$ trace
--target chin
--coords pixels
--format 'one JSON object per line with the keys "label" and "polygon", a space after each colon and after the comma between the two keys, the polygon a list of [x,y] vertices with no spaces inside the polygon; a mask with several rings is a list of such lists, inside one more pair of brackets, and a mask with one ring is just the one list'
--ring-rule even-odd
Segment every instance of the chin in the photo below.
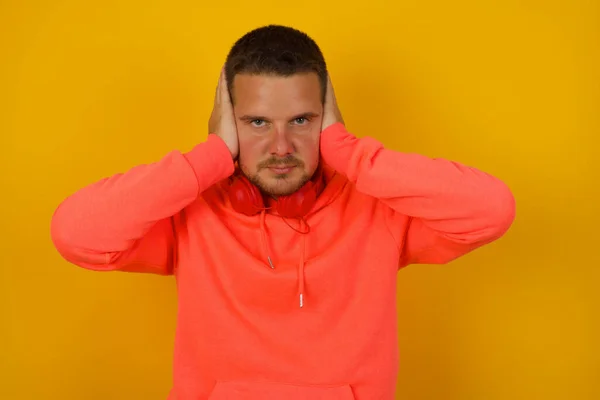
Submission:
{"label": "chin", "polygon": [[291,183],[283,185],[280,183],[276,183],[268,186],[262,190],[268,195],[274,197],[287,196],[292,194],[302,187],[302,184],[296,183]]}
{"label": "chin", "polygon": [[289,173],[275,173],[269,169],[266,169],[256,176],[251,181],[266,194],[274,197],[290,195],[302,187],[310,178],[305,171],[296,168]]}

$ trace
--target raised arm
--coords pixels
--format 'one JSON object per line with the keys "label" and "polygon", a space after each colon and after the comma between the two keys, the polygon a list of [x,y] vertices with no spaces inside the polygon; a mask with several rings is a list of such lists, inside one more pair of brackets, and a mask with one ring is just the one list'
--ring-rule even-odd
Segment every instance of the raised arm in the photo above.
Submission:
{"label": "raised arm", "polygon": [[65,259],[82,267],[95,270],[118,270],[167,274],[172,273],[176,238],[173,223],[173,217],[197,198],[200,193],[219,181],[231,175],[235,169],[233,161],[237,154],[237,136],[230,100],[222,73],[217,90],[213,111],[209,124],[210,135],[206,141],[197,145],[187,153],[172,151],[156,163],[137,166],[126,172],[109,177],[81,189],[65,199],[56,209],[51,222],[51,237],[56,248]]}
{"label": "raised arm", "polygon": [[356,185],[357,190],[380,200],[393,211],[389,216],[390,229],[402,250],[400,266],[415,263],[445,263],[499,238],[509,229],[515,217],[515,200],[509,188],[500,180],[482,171],[446,159],[434,159],[421,155],[404,153],[387,149],[378,141],[370,137],[358,138],[347,131],[342,120],[330,85],[321,140],[322,159],[334,168],[347,176],[350,181]]}
{"label": "raised arm", "polygon": [[65,199],[58,207],[53,216],[51,226],[51,237],[58,251],[66,260],[83,267],[96,270],[119,270],[167,274],[171,273],[175,238],[171,218],[196,199],[201,192],[233,172],[233,163],[230,152],[224,142],[215,135],[209,135],[208,140],[198,145],[188,153],[172,152],[156,163],[137,166],[126,172],[109,177],[81,189]]}

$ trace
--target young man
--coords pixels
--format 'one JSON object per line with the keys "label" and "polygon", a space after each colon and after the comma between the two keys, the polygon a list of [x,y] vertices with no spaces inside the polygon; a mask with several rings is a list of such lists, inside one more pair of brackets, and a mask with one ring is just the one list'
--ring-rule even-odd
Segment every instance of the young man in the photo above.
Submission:
{"label": "young man", "polygon": [[52,237],[59,252],[71,263],[93,270],[174,274],[177,280],[179,307],[174,359],[174,385],[169,399],[393,399],[398,365],[396,320],[396,274],[399,268],[416,263],[446,263],[502,236],[514,221],[515,205],[510,191],[499,179],[459,163],[386,149],[375,138],[358,138],[346,131],[320,49],[307,35],[291,28],[269,25],[246,34],[232,47],[218,85],[207,140],[186,153],[172,151],[156,163],[139,166],[86,187],[69,196],[57,209],[52,222]]}

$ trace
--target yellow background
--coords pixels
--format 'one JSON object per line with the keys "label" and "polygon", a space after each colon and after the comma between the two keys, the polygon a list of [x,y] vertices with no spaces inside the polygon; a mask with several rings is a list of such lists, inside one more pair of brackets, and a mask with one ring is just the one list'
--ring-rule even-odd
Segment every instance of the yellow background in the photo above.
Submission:
{"label": "yellow background", "polygon": [[0,2],[0,130],[1,222],[0,239],[0,399],[165,399],[171,384],[172,349],[176,311],[174,279],[133,274],[89,272],[65,263],[54,250],[49,239],[49,220],[57,204],[71,192],[100,178],[161,157],[172,149],[185,150],[204,139],[218,73],[231,44],[246,31],[267,23],[288,24],[306,31],[318,41],[326,56],[347,127],[359,136],[372,135],[394,149],[453,159],[483,169],[507,181],[517,198],[517,219],[506,237],[447,266],[412,266],[398,274],[401,360],[397,398],[415,400],[600,399],[600,259],[598,252],[600,218],[598,153],[600,149],[600,3],[594,0],[548,1],[391,1],[371,0],[346,6],[344,1],[259,1],[224,1],[205,6],[202,1],[40,1],[4,0]]}

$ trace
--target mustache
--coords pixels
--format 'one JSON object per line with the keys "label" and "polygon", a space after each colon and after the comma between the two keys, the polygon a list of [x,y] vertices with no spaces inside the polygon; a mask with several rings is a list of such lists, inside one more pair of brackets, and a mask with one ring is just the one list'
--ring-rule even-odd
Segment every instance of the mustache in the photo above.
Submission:
{"label": "mustache", "polygon": [[283,158],[278,158],[272,157],[258,164],[258,168],[260,169],[272,167],[280,167],[284,168],[286,167],[297,166],[301,167],[305,164],[300,160],[290,155]]}

